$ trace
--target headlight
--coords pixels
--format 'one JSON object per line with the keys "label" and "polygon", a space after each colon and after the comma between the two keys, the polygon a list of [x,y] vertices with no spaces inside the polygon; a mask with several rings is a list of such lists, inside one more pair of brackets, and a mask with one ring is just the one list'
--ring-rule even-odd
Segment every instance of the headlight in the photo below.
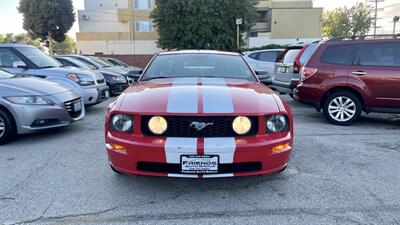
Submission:
{"label": "headlight", "polygon": [[160,135],[164,133],[167,129],[168,125],[167,122],[164,117],[158,116],[153,116],[149,121],[148,126],[151,132],[155,134],[156,135]]}
{"label": "headlight", "polygon": [[110,126],[111,130],[116,131],[127,133],[132,133],[133,131],[133,119],[131,116],[123,114],[116,114],[112,116]]}
{"label": "headlight", "polygon": [[267,117],[266,126],[268,132],[277,133],[275,132],[289,131],[289,124],[287,116],[283,115],[272,115],[274,116]]}
{"label": "headlight", "polygon": [[251,128],[252,125],[250,119],[247,117],[241,116],[239,116],[235,118],[232,125],[234,131],[239,135],[243,135],[249,132]]}
{"label": "headlight", "polygon": [[17,96],[15,97],[5,97],[5,99],[13,103],[18,104],[39,105],[52,105],[53,103],[49,100],[43,97],[37,96]]}
{"label": "headlight", "polygon": [[73,74],[69,74],[68,73],[67,78],[76,82],[80,85],[83,86],[87,86],[94,85],[95,83],[95,82],[91,77],[84,75]]}

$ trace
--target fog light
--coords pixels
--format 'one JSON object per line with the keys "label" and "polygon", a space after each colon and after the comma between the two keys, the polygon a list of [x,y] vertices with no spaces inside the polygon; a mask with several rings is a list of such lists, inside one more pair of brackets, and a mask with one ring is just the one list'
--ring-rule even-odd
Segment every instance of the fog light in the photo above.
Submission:
{"label": "fog light", "polygon": [[285,151],[286,151],[290,149],[290,147],[289,143],[287,143],[285,144],[276,146],[272,148],[272,153],[275,154]]}

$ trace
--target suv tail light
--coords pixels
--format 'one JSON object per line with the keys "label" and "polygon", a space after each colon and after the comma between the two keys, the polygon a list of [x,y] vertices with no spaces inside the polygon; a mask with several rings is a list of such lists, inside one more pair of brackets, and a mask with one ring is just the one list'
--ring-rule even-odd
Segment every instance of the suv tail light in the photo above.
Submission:
{"label": "suv tail light", "polygon": [[303,67],[301,73],[301,79],[302,81],[308,78],[309,77],[313,76],[318,70],[317,68]]}
{"label": "suv tail light", "polygon": [[303,65],[302,64],[300,60],[300,59],[302,56],[304,52],[308,47],[310,45],[305,45],[298,54],[294,62],[294,69],[293,67],[294,73],[300,73]]}

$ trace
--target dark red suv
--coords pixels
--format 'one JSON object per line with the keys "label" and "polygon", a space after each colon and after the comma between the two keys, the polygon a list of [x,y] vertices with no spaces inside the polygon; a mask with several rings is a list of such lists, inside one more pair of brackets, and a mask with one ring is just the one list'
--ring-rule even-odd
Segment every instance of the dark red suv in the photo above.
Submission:
{"label": "dark red suv", "polygon": [[400,113],[400,40],[400,36],[384,36],[376,37],[362,36],[364,37],[342,38],[336,38],[320,44],[303,67],[301,73],[301,81],[294,93],[296,99],[308,103],[315,105],[318,111],[323,110],[324,114],[329,121],[335,124],[342,125],[349,125],[356,121],[360,116],[362,111],[368,112]]}

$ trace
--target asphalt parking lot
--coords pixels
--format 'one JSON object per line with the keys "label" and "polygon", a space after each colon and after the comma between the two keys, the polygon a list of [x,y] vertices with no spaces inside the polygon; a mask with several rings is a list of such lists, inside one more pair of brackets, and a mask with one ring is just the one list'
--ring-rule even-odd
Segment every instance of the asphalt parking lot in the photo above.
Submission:
{"label": "asphalt parking lot", "polygon": [[201,180],[145,177],[131,177],[114,174],[108,166],[103,139],[103,125],[106,103],[90,108],[85,119],[62,130],[32,135],[26,135],[7,145],[0,147],[0,224],[147,224],[264,224],[400,224],[400,115],[377,114],[365,115],[356,125],[349,127],[340,127],[328,124],[322,114],[316,112],[313,108],[293,101],[285,97],[292,104],[295,120],[295,149],[288,169],[281,174],[255,177]]}

